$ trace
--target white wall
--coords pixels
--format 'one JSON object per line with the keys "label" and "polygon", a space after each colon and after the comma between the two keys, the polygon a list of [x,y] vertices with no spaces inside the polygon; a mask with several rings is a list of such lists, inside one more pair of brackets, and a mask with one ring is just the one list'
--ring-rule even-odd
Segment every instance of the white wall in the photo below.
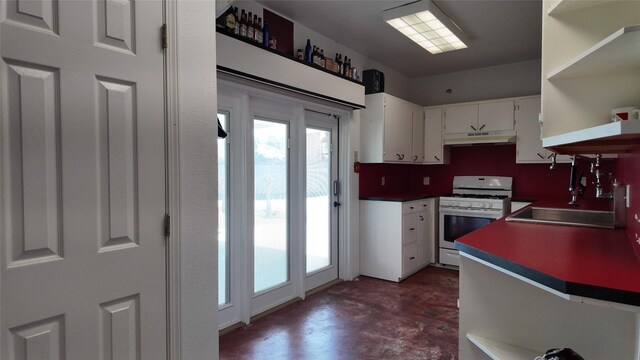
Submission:
{"label": "white wall", "polygon": [[[409,100],[410,94],[410,79],[394,70],[372,60],[357,52],[298,23],[267,7],[271,11],[293,22],[294,24],[294,51],[299,48],[304,49],[307,39],[311,40],[312,46],[318,46],[324,50],[325,56],[333,58],[337,52],[352,59],[352,66],[355,66],[360,72],[364,69],[376,69],[382,71],[385,76],[385,92],[398,97]],[[244,0],[234,2],[233,6],[238,6],[239,12],[243,9],[260,14],[265,7],[260,4],[253,1]]]}
{"label": "white wall", "polygon": [[[409,100],[420,105],[425,106],[492,99],[540,94],[541,88],[541,60],[531,60],[522,62],[437,75],[413,79],[410,83],[410,96]],[[444,92],[448,89],[453,89],[451,94]]]}

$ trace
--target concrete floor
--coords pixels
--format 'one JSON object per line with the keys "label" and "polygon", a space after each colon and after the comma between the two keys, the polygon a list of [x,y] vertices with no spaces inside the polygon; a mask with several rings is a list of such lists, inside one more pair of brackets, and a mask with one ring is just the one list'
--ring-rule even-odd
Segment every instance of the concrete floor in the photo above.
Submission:
{"label": "concrete floor", "polygon": [[395,283],[361,276],[354,281],[340,283],[279,311],[259,319],[248,326],[240,328],[220,337],[220,359],[296,359],[331,360],[354,359],[450,360],[458,358],[458,310],[456,304],[458,293],[458,272],[442,268],[428,267],[400,283]]}

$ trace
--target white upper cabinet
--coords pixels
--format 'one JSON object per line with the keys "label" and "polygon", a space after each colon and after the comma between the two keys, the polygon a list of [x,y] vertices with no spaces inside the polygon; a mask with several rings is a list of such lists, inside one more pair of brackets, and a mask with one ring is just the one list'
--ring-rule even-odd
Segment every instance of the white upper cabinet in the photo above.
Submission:
{"label": "white upper cabinet", "polygon": [[438,107],[436,108],[425,108],[424,111],[425,116],[424,137],[424,164],[449,164],[449,147],[445,147],[443,144],[443,107]]}
{"label": "white upper cabinet", "polygon": [[[543,0],[542,43],[542,132],[544,145],[564,153],[621,152],[629,148],[624,146],[632,138],[640,140],[640,134],[632,134],[638,129],[627,129],[619,124],[610,124],[611,110],[615,108],[640,106],[640,64],[638,40],[640,36],[640,1],[611,0],[605,1]],[[579,131],[606,125],[585,133]],[[606,141],[599,140],[602,134],[606,135]]]}
{"label": "white upper cabinet", "polygon": [[514,100],[502,100],[500,101],[489,101],[485,102],[464,104],[445,107],[444,113],[445,119],[445,133],[450,134],[489,131],[501,131],[514,129]]}
{"label": "white upper cabinet", "polygon": [[425,117],[423,108],[416,105],[412,105],[412,161],[415,163],[422,163],[425,158],[425,147],[424,149],[425,139],[424,133],[425,125]]}
{"label": "white upper cabinet", "polygon": [[412,108],[406,101],[383,93],[384,102],[383,107],[383,119],[381,119],[384,123],[384,135],[383,160],[393,162],[412,162],[411,156],[413,151],[410,139],[412,139]]}
{"label": "white upper cabinet", "polygon": [[537,163],[550,161],[546,158],[551,155],[547,150],[542,147],[542,141],[540,135],[540,124],[538,118],[540,111],[540,97],[518,100],[515,113],[515,127],[517,136],[516,147],[516,163]]}
{"label": "white upper cabinet", "polygon": [[422,108],[402,99],[383,93],[366,95],[366,109],[362,109],[360,126],[361,142],[361,162],[368,163],[392,162],[399,163],[422,163],[424,142],[423,135],[424,122]]}
{"label": "white upper cabinet", "polygon": [[480,103],[478,106],[478,131],[491,131],[514,130],[514,100],[508,100],[506,101]]}
{"label": "white upper cabinet", "polygon": [[444,111],[445,119],[445,133],[449,134],[452,133],[465,133],[477,131],[478,119],[478,104],[471,104],[469,105],[461,105],[446,107]]}

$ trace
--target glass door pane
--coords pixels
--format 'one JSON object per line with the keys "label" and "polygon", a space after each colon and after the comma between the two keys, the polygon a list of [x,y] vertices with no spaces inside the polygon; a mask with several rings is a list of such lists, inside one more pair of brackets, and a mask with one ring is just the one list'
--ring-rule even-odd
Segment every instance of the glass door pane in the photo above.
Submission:
{"label": "glass door pane", "polygon": [[289,225],[288,202],[288,124],[261,120],[254,120],[254,293],[260,292],[289,281],[289,242],[288,231]]}
{"label": "glass door pane", "polygon": [[306,250],[306,272],[310,273],[331,265],[331,212],[332,208],[331,197],[331,132],[327,130],[307,128],[306,133]]}
{"label": "glass door pane", "polygon": [[[230,250],[228,245],[229,231],[228,233],[229,217],[228,200],[229,196],[228,185],[228,163],[227,139],[217,139],[218,159],[218,233],[218,302],[219,306],[228,304],[230,300],[229,289],[230,282],[229,261]],[[217,117],[224,129],[228,131],[229,117],[229,113],[224,112],[220,112]]]}

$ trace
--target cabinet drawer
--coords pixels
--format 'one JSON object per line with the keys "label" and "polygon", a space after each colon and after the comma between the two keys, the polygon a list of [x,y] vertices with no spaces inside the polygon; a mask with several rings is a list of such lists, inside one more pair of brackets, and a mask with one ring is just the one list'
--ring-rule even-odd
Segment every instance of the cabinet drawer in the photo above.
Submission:
{"label": "cabinet drawer", "polygon": [[419,216],[421,215],[415,213],[411,213],[403,216],[402,244],[407,244],[418,240],[419,234],[420,219]]}
{"label": "cabinet drawer", "polygon": [[419,211],[421,211],[421,207],[419,203],[421,203],[418,201],[413,201],[409,202],[406,202],[402,204],[402,212],[403,214],[407,214]]}
{"label": "cabinet drawer", "polygon": [[445,249],[440,249],[440,254],[439,252],[440,259],[440,263],[443,264],[451,265],[455,266],[459,266],[460,260],[460,256],[458,251],[457,250]]}
{"label": "cabinet drawer", "polygon": [[414,270],[418,267],[419,263],[418,258],[418,247],[417,242],[414,242],[403,246],[402,257],[403,257],[402,264],[402,271],[403,275],[404,275]]}

